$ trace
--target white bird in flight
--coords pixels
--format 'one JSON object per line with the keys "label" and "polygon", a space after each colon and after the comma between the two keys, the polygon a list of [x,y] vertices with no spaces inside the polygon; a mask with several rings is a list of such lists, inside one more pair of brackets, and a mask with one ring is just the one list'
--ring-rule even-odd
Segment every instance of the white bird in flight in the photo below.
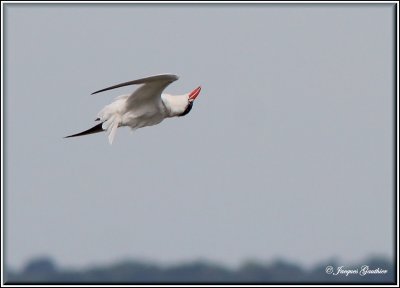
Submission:
{"label": "white bird in flight", "polygon": [[92,95],[101,92],[130,85],[139,84],[143,84],[131,94],[123,95],[116,98],[114,102],[106,106],[98,113],[98,118],[94,121],[100,121],[100,123],[85,131],[75,134],[67,136],[65,138],[81,136],[106,131],[108,135],[109,144],[112,144],[118,127],[128,126],[133,130],[143,127],[155,125],[163,121],[165,118],[185,116],[191,111],[194,101],[199,94],[201,90],[200,86],[189,93],[181,95],[172,95],[162,93],[165,88],[174,81],[178,80],[178,76],[170,74],[162,74],[122,83],[93,92]]}

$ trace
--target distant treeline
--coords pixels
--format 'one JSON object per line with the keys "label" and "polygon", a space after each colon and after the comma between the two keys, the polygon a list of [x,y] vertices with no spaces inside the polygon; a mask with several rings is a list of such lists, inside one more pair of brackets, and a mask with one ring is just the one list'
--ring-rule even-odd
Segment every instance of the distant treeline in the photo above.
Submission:
{"label": "distant treeline", "polygon": [[247,262],[236,269],[232,269],[212,263],[203,261],[198,261],[176,265],[165,266],[139,261],[125,261],[106,266],[95,267],[81,270],[60,268],[49,258],[40,258],[30,261],[22,271],[4,271],[6,284],[33,283],[54,284],[77,283],[98,284],[173,283],[228,283],[232,284],[271,283],[288,283],[292,284],[319,283],[369,283],[394,284],[396,280],[395,268],[394,263],[385,259],[375,257],[357,265],[346,265],[333,261],[317,265],[310,269],[306,269],[302,266],[281,260],[277,260],[268,264],[257,262]]}

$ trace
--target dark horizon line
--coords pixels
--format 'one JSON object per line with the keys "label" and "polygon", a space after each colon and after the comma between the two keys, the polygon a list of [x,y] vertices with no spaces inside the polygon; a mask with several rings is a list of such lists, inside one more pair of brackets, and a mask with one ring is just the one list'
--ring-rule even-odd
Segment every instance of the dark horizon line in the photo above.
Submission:
{"label": "dark horizon line", "polygon": [[35,262],[42,261],[49,261],[57,271],[67,270],[71,271],[76,270],[87,270],[95,268],[104,268],[127,263],[134,263],[151,266],[163,269],[168,269],[172,267],[176,267],[195,264],[203,264],[223,268],[232,271],[236,271],[249,264],[253,264],[265,267],[273,266],[275,264],[283,263],[293,265],[300,267],[305,271],[311,271],[317,267],[323,265],[333,265],[337,264],[349,267],[357,267],[361,264],[377,260],[387,262],[393,265],[396,263],[396,255],[392,258],[386,255],[378,254],[373,254],[364,257],[360,260],[354,260],[346,263],[337,256],[333,256],[320,260],[316,261],[312,264],[306,264],[280,256],[271,258],[270,259],[250,258],[239,261],[239,264],[231,264],[215,260],[200,257],[186,260],[170,261],[167,264],[165,261],[152,259],[147,259],[143,257],[130,257],[122,258],[105,262],[97,262],[93,260],[91,264],[71,265],[59,264],[60,262],[55,257],[47,255],[37,256],[32,257],[23,264],[19,269],[12,267],[6,263],[7,261],[4,262],[7,272],[19,273],[24,272],[29,265]]}

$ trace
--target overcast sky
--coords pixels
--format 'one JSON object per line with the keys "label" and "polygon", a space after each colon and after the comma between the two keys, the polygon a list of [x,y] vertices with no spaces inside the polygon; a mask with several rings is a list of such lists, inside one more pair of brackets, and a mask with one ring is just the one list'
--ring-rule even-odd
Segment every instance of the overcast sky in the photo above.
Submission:
{"label": "overcast sky", "polygon": [[[394,69],[393,30],[394,5],[137,5],[19,5],[5,4],[4,68],[5,136],[5,241],[6,263],[18,269],[33,257],[49,255],[61,265],[73,267],[110,263],[123,259],[141,259],[170,263],[203,259],[233,266],[250,259],[269,262],[279,257],[308,266],[335,257],[345,266],[373,255],[393,256],[393,73]],[[110,146],[104,133],[66,140],[61,137],[92,127],[99,110],[116,96],[133,91],[133,86],[94,95],[89,93],[117,83],[164,72],[178,74],[181,78],[165,90],[172,94],[184,94],[201,85],[203,89],[191,112],[185,117],[166,120],[159,125],[131,132],[126,128],[119,129],[114,144]]]}

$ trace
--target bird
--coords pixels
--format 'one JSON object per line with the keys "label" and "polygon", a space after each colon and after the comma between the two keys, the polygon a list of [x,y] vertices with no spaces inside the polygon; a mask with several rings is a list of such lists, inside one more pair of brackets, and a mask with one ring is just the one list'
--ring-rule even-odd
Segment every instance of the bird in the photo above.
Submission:
{"label": "bird", "polygon": [[114,101],[105,107],[99,112],[94,122],[100,122],[91,128],[82,132],[64,137],[64,138],[77,137],[102,132],[106,132],[108,136],[108,140],[111,146],[116,136],[117,128],[126,126],[131,128],[133,131],[139,128],[158,124],[167,118],[185,116],[192,110],[194,101],[201,91],[201,85],[189,93],[178,95],[174,95],[163,93],[164,89],[173,82],[179,79],[178,75],[170,74],[159,74],[118,84],[93,92],[92,95],[102,92],[130,85],[142,84],[133,93],[116,97]]}

